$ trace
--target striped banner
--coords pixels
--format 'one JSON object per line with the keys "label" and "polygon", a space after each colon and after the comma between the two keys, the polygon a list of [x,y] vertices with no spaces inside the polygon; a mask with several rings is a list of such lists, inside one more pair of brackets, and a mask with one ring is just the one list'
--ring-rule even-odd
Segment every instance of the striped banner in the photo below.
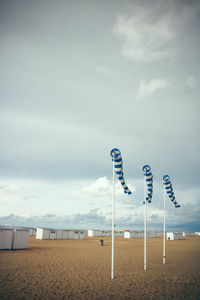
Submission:
{"label": "striped banner", "polygon": [[142,171],[143,169],[143,172],[145,177],[146,187],[147,185],[146,194],[146,201],[148,201],[148,203],[151,203],[152,199],[153,187],[153,176],[151,171],[151,167],[148,165],[144,165]]}
{"label": "striped banner", "polygon": [[128,187],[125,183],[123,172],[123,163],[120,150],[116,148],[113,148],[110,153],[110,154],[112,158],[113,163],[114,161],[114,166],[115,172],[119,180],[120,181],[125,193],[130,194],[128,195],[132,194],[132,193]]}
{"label": "striped banner", "polygon": [[179,208],[180,206],[177,202],[175,198],[175,196],[173,190],[173,189],[170,178],[168,175],[164,175],[166,176],[163,176],[163,182],[166,192],[168,195],[170,199],[174,204],[176,208]]}

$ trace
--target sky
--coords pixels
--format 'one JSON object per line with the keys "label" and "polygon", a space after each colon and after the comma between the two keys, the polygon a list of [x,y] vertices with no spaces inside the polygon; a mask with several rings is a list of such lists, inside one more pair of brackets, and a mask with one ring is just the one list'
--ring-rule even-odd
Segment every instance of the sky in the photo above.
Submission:
{"label": "sky", "polygon": [[163,227],[163,189],[162,178],[166,173],[170,176],[176,199],[182,208],[176,209],[169,199],[166,199],[166,226],[168,231],[200,231],[199,210],[200,195],[199,176],[200,162],[199,127],[200,65],[199,61],[200,45],[199,31],[200,27],[200,2],[193,0],[112,0],[108,1],[82,0],[37,0],[33,1],[19,0],[0,0],[0,134],[1,138],[0,157],[0,225],[48,227],[54,228],[111,229],[112,205],[112,163],[110,155],[111,148],[119,148],[122,154],[124,177],[127,184],[133,192],[131,196],[124,194],[120,183],[116,181],[116,229],[143,230],[143,206],[144,190],[142,166],[146,164],[151,166],[154,179],[153,196],[152,203],[147,206],[147,230],[161,231]]}

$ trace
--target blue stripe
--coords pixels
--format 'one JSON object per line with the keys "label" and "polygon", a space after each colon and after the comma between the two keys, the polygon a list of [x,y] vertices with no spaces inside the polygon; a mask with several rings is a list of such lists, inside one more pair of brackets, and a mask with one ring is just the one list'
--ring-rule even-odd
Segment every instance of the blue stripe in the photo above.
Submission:
{"label": "blue stripe", "polygon": [[122,158],[118,158],[120,159],[114,159],[115,162],[121,162],[122,160]]}
{"label": "blue stripe", "polygon": [[118,175],[121,175],[123,173],[120,171],[116,171],[117,176]]}
{"label": "blue stripe", "polygon": [[122,168],[122,165],[116,165],[113,167],[118,168]]}

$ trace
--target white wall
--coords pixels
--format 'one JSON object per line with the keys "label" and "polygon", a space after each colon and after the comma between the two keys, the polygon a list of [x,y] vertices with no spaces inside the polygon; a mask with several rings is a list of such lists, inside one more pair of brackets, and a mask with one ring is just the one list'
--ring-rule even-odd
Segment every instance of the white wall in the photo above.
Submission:
{"label": "white wall", "polygon": [[69,230],[53,229],[37,228],[36,237],[36,239],[72,239],[83,239],[84,237],[84,232],[80,232],[79,230]]}
{"label": "white wall", "polygon": [[80,232],[80,239],[84,239],[84,232]]}
{"label": "white wall", "polygon": [[56,233],[56,239],[63,239],[63,230],[57,230]]}
{"label": "white wall", "polygon": [[63,230],[63,239],[69,239],[69,234],[68,230]]}
{"label": "white wall", "polygon": [[93,230],[88,230],[88,236],[92,237],[93,235]]}
{"label": "white wall", "polygon": [[112,236],[112,231],[106,230],[88,230],[88,236],[99,237],[108,237]]}
{"label": "white wall", "polygon": [[74,234],[74,239],[80,239],[80,232],[79,231],[75,231]]}
{"label": "white wall", "polygon": [[28,230],[22,229],[15,229],[13,232],[13,247],[11,248],[16,249],[26,249],[28,244]]}
{"label": "white wall", "polygon": [[13,230],[14,229],[0,229],[0,248],[1,250],[6,249],[4,250],[8,249],[11,249],[12,247]]}
{"label": "white wall", "polygon": [[49,239],[50,237],[50,230],[48,229],[43,229],[43,232],[42,239]]}
{"label": "white wall", "polygon": [[56,233],[57,231],[53,229],[50,229],[49,232],[49,239],[56,239],[57,238]]}
{"label": "white wall", "polygon": [[167,240],[174,240],[174,233],[172,232],[167,232]]}
{"label": "white wall", "polygon": [[36,231],[36,239],[43,239],[43,229],[41,228],[37,228]]}
{"label": "white wall", "polygon": [[171,232],[167,232],[167,240],[178,240],[183,239],[183,233],[179,233],[173,232],[175,233]]}
{"label": "white wall", "polygon": [[130,232],[128,231],[124,231],[124,238],[130,238]]}

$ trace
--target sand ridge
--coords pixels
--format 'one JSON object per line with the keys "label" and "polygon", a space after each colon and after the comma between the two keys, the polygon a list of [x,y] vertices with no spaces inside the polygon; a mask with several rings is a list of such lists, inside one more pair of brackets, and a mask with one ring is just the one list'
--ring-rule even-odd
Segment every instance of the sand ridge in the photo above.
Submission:
{"label": "sand ridge", "polygon": [[118,236],[115,240],[115,280],[110,280],[111,258],[111,237],[103,238],[105,246],[100,246],[99,240],[102,238],[87,238],[83,240],[37,240],[33,237],[29,237],[28,246],[27,250],[5,251],[0,251],[0,299],[75,299],[158,299],[200,299],[200,237],[188,237],[183,240],[171,241],[166,241],[166,265],[162,264],[162,238],[149,238],[147,241],[147,270],[143,271],[143,239],[125,239]]}

